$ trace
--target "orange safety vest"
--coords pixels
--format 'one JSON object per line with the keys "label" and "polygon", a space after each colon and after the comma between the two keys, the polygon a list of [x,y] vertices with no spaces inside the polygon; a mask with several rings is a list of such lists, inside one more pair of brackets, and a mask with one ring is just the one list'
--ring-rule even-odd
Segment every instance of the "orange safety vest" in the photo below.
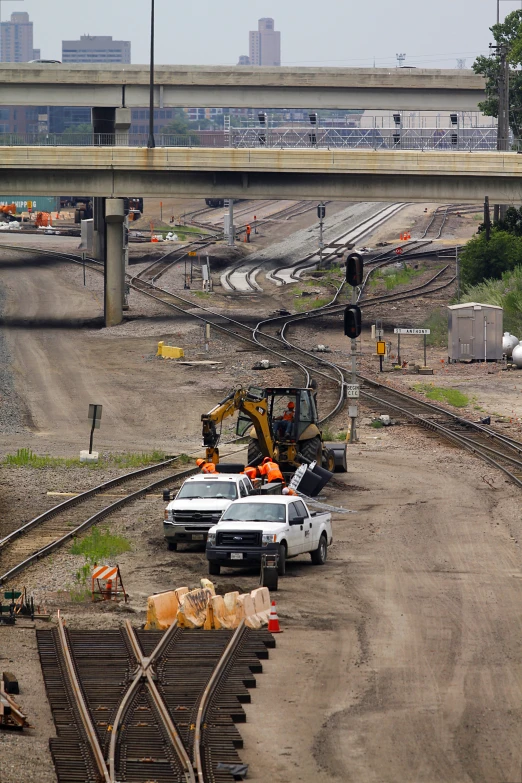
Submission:
{"label": "orange safety vest", "polygon": [[266,462],[260,466],[259,470],[261,474],[265,476],[268,483],[276,481],[283,481],[283,476],[277,463],[273,462]]}
{"label": "orange safety vest", "polygon": [[246,231],[247,235],[250,235],[251,233],[251,229],[250,225],[247,225],[246,227]]}
{"label": "orange safety vest", "polygon": [[208,462],[203,465],[201,469],[203,474],[204,473],[212,473],[216,472],[216,468],[215,464],[211,462]]}
{"label": "orange safety vest", "polygon": [[247,466],[243,472],[252,482],[257,476],[257,468],[253,467]]}
{"label": "orange safety vest", "polygon": [[283,420],[290,421],[292,421],[294,417],[294,412],[290,410],[285,410],[285,411],[283,415]]}

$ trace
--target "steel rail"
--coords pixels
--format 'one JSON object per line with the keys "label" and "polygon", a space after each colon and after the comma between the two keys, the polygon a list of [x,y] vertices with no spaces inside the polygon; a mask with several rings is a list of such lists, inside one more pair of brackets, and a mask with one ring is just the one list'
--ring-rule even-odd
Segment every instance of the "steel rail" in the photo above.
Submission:
{"label": "steel rail", "polygon": [[74,497],[66,500],[52,507],[52,508],[31,520],[24,525],[12,532],[0,540],[0,553],[2,548],[41,523],[50,519],[65,510],[71,508],[100,493],[108,490],[141,476],[160,470],[176,461],[177,457],[173,457],[160,463],[130,472],[119,477],[110,480],[78,494]]}
{"label": "steel rail", "polygon": [[193,753],[194,757],[193,761],[197,775],[197,783],[205,783],[204,771],[204,767],[201,754],[202,736],[203,727],[211,702],[220,679],[225,672],[227,666],[235,652],[246,630],[245,621],[242,620],[232,637],[213,672],[199,703],[195,726],[194,745]]}
{"label": "steel rail", "polygon": [[[80,524],[46,546],[38,550],[0,576],[0,585],[42,558],[59,548],[65,543],[91,527],[119,508],[160,487],[164,484],[177,479],[187,477],[197,472],[200,468],[193,468],[172,474],[158,481],[137,490],[119,499],[98,511]],[[65,501],[36,518],[26,525],[14,532],[10,535],[17,537],[26,531],[57,515],[62,510],[68,507],[69,501]],[[71,499],[76,505],[91,497],[94,490],[89,490]],[[113,485],[118,480],[114,479],[107,485]],[[95,494],[99,492],[101,488],[97,487]],[[120,477],[126,480],[128,477]],[[100,485],[103,489],[106,485]]]}
{"label": "steel rail", "polygon": [[513,462],[519,466],[522,472],[522,462],[514,460],[513,458],[491,449],[481,444],[477,444],[463,435],[453,432],[439,423],[425,419],[421,416],[401,407],[361,390],[361,395],[366,398],[384,405],[389,408],[393,408],[402,415],[407,417],[413,420],[422,427],[441,434],[446,438],[456,443],[477,455],[482,459],[503,472],[518,486],[522,487],[522,480],[498,462],[485,453],[485,451],[491,451],[507,461]]}
{"label": "steel rail", "polygon": [[138,668],[131,683],[119,705],[113,722],[108,756],[109,766],[110,783],[117,783],[116,762],[117,745],[120,731],[125,715],[141,685],[145,682],[166,730],[177,757],[182,766],[185,778],[187,783],[196,783],[193,767],[179,734],[155,683],[151,670],[152,665],[161,655],[173,639],[178,629],[176,620],[171,624],[152,653],[148,658],[144,656],[134,630],[130,622],[126,619],[125,628]]}
{"label": "steel rail", "polygon": [[102,750],[97,737],[83,694],[76,672],[73,659],[70,650],[64,625],[58,609],[58,636],[60,640],[61,650],[64,658],[71,687],[78,708],[85,733],[100,776],[107,783],[112,783]]}

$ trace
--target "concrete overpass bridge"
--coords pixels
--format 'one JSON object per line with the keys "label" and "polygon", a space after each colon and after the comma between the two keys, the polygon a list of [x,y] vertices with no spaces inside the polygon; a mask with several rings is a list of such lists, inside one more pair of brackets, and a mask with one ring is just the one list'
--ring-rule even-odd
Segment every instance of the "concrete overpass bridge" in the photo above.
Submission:
{"label": "concrete overpass bridge", "polygon": [[522,202],[522,156],[514,152],[483,151],[362,149],[358,148],[323,149],[253,149],[185,147],[148,148],[108,147],[0,147],[0,169],[3,190],[11,194],[58,195],[65,193],[87,193],[95,197],[121,198],[133,193],[148,197],[216,197],[253,199],[432,202],[483,203],[484,195],[489,195],[491,203],[509,204]]}
{"label": "concrete overpass bridge", "polygon": [[[180,66],[155,66],[155,108],[196,107],[299,109],[369,109],[457,111],[477,111],[478,103],[486,97],[484,79],[469,70],[452,70],[401,68],[384,69],[227,66]],[[149,105],[149,65],[18,64],[0,63],[0,103],[4,105],[37,106],[81,106],[103,108],[142,108]]]}

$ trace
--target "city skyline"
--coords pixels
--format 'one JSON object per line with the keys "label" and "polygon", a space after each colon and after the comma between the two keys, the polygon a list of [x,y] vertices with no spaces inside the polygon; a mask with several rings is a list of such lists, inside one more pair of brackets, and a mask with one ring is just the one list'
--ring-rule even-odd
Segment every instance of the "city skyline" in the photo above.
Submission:
{"label": "city skyline", "polygon": [[[182,17],[167,0],[156,0],[156,17],[162,21],[156,26],[156,60],[158,64],[234,65],[246,49],[245,38],[257,19],[274,17],[284,40],[284,55],[280,65],[317,67],[326,66],[379,67],[395,67],[397,51],[406,53],[405,65],[434,68],[456,68],[458,59],[465,59],[469,68],[478,54],[488,52],[488,44],[492,39],[489,28],[496,20],[496,0],[475,0],[471,16],[469,0],[439,0],[436,12],[415,0],[403,0],[400,15],[388,0],[375,0],[373,4],[341,5],[335,0],[324,0],[319,8],[309,0],[289,0],[283,6],[272,1],[249,3],[247,9],[241,0],[225,0],[207,9],[203,17],[198,6],[184,7]],[[111,35],[115,40],[131,40],[134,63],[147,63],[149,42],[148,29],[148,0],[128,0],[124,3],[114,0],[109,5],[103,0],[92,0],[79,17],[72,6],[64,6],[58,15],[49,15],[49,9],[38,0],[25,0],[16,3],[2,0],[2,16],[8,18],[13,11],[27,11],[33,21],[35,41],[41,45],[43,59],[61,59],[61,40],[77,39],[82,35]],[[501,2],[501,16],[519,8],[520,0]],[[197,39],[186,32],[198,29]],[[466,18],[466,25],[454,24],[461,18]]]}

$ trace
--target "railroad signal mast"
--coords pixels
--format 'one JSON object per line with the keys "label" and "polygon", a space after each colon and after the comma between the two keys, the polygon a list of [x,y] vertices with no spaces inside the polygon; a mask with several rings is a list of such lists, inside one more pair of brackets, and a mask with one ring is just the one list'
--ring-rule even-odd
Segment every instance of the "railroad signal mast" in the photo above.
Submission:
{"label": "railroad signal mast", "polygon": [[[346,282],[352,286],[352,297],[351,304],[346,307],[344,313],[344,334],[351,339],[351,362],[352,376],[350,386],[346,386],[347,396],[356,400],[359,396],[359,386],[357,382],[356,356],[357,352],[357,338],[361,335],[362,323],[361,309],[357,304],[358,293],[357,289],[363,282],[363,259],[358,253],[352,253],[347,256],[346,263]],[[356,421],[358,413],[357,405],[349,405],[349,414],[351,422],[349,443],[357,442]]]}
{"label": "railroad signal mast", "polygon": [[319,221],[319,268],[322,266],[324,242],[323,241],[323,222],[325,217],[326,211],[324,202],[317,205],[317,214]]}

